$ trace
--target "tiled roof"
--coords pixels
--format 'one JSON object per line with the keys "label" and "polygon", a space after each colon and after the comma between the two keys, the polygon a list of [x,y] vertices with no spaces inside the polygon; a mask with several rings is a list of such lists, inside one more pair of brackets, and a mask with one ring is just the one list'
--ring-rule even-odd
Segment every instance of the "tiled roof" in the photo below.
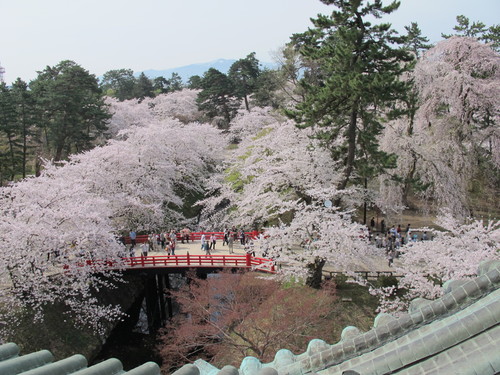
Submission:
{"label": "tiled roof", "polygon": [[59,361],[54,362],[54,357],[49,351],[45,350],[20,356],[20,351],[18,346],[13,343],[7,343],[0,346],[0,374],[3,375],[93,375],[160,375],[160,368],[156,363],[148,362],[132,370],[125,372],[119,360],[112,358],[87,368],[87,361],[84,356],[77,354]]}
{"label": "tiled roof", "polygon": [[293,375],[316,374],[324,375],[357,374],[462,374],[494,375],[500,372],[500,260],[482,263],[476,279],[451,282],[444,286],[447,291],[443,297],[433,301],[415,300],[409,312],[398,318],[382,313],[375,319],[374,328],[364,334],[354,327],[347,327],[343,332],[341,342],[330,346],[321,340],[311,340],[306,352],[298,355],[284,349],[278,351],[273,362],[263,364],[256,358],[248,357],[243,360],[239,369],[227,365],[221,370],[202,360],[197,360],[194,365],[186,365],[173,375]]}

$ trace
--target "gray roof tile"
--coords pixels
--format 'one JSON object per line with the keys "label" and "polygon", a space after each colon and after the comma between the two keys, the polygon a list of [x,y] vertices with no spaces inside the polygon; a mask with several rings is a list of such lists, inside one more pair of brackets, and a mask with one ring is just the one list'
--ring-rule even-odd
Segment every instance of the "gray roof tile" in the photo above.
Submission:
{"label": "gray roof tile", "polygon": [[87,368],[87,360],[81,355],[77,354],[67,358],[54,362],[54,357],[49,351],[45,350],[21,356],[19,356],[19,347],[13,343],[7,343],[0,346],[0,374],[3,375],[116,375],[120,374],[137,375],[160,375],[160,368],[156,363],[150,362],[144,364],[130,371],[125,372],[120,361],[116,359],[111,359]]}

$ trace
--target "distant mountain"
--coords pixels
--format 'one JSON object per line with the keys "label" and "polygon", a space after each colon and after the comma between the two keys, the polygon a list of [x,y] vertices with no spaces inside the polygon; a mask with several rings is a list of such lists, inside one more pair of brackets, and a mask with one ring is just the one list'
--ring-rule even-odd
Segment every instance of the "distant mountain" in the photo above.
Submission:
{"label": "distant mountain", "polygon": [[[220,59],[211,62],[195,64],[174,68],[163,70],[148,70],[142,71],[148,78],[153,79],[161,76],[168,79],[174,72],[180,75],[180,76],[185,84],[191,76],[197,75],[201,76],[207,71],[211,68],[214,68],[225,74],[228,72],[230,67],[236,60]],[[266,67],[271,69],[275,68],[275,64],[260,62],[262,68]],[[141,72],[139,72],[134,75],[139,75]]]}

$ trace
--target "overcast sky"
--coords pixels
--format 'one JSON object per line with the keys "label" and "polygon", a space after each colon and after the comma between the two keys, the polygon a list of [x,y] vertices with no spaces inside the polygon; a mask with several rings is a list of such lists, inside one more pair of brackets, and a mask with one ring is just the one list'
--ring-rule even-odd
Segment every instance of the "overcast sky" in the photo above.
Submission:
{"label": "overcast sky", "polygon": [[[310,19],[319,13],[329,14],[332,8],[316,0],[143,0],[139,1],[123,0],[0,0],[0,65],[6,69],[5,80],[8,84],[20,76],[26,82],[36,77],[36,72],[64,60],[71,59],[97,76],[111,69],[129,68],[135,71],[173,68],[191,64],[209,62],[220,58],[229,59],[239,59],[254,51],[260,61],[272,62],[271,53],[285,44],[293,33],[305,31],[311,25]],[[455,23],[455,15],[464,14],[473,21],[480,20],[489,26],[500,22],[500,0],[403,0],[400,9],[388,19],[398,31],[404,31],[403,27],[413,21],[417,22],[425,35],[433,42],[439,41],[441,32],[450,33]]]}

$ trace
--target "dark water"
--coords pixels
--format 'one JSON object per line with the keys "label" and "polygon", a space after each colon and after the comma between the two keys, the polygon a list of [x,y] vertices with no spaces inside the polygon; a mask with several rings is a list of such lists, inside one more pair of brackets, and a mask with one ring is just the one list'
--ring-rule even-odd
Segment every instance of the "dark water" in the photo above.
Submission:
{"label": "dark water", "polygon": [[129,312],[129,316],[114,329],[97,357],[92,362],[92,364],[98,363],[110,358],[120,359],[126,372],[149,361],[155,362],[161,366],[161,358],[156,354],[157,336],[157,332],[149,332],[147,325],[147,320],[144,303],[141,303],[140,311]]}
{"label": "dark water", "polygon": [[[161,366],[161,357],[157,354],[158,334],[158,330],[149,330],[146,309],[145,289],[143,295],[136,300],[127,313],[127,318],[116,327],[111,333],[102,349],[91,364],[98,363],[110,358],[115,358],[121,361],[126,372],[149,361],[155,362]],[[168,276],[171,289],[177,289],[187,282],[186,276],[179,274],[172,274]],[[172,301],[172,311],[173,315],[177,315],[179,307],[174,301]]]}

